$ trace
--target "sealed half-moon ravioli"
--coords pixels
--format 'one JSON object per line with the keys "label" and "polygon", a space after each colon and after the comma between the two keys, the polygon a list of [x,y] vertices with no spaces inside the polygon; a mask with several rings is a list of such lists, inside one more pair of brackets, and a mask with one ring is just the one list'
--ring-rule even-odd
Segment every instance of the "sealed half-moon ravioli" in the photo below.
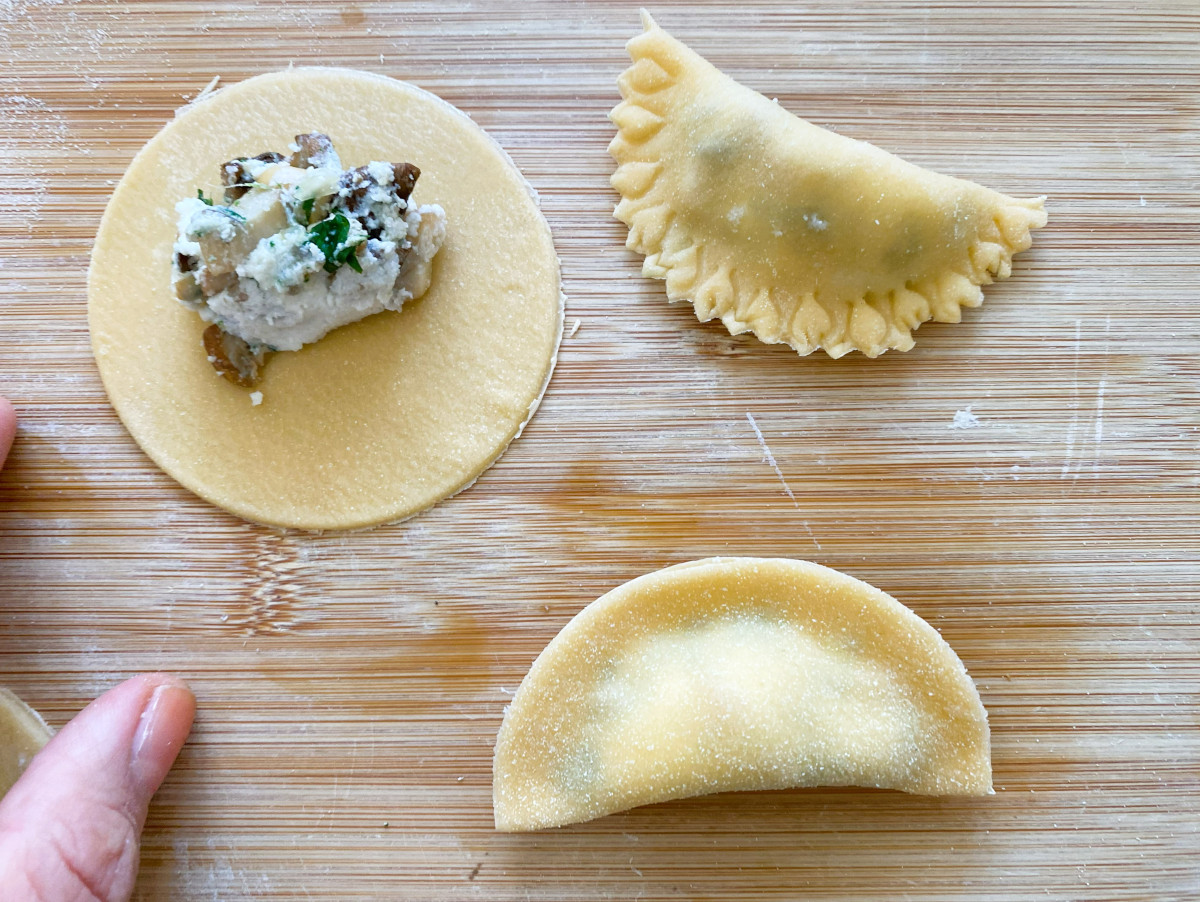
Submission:
{"label": "sealed half-moon ravioli", "polygon": [[716,558],[680,565],[643,576],[608,593],[581,611],[539,655],[506,711],[494,752],[494,806],[496,826],[503,831],[531,830],[584,821],[635,806],[721,791],[852,785],[936,795],[982,795],[991,793],[990,741],[985,709],[961,661],[933,628],[898,601],[859,580],[815,564],[782,559]]}
{"label": "sealed half-moon ravioli", "polygon": [[4,795],[17,780],[33,757],[52,737],[53,731],[36,711],[17,697],[11,690],[0,688],[0,796]]}
{"label": "sealed half-moon ravioli", "polygon": [[907,350],[913,346],[912,330],[927,320],[958,322],[961,308],[982,303],[981,285],[1009,275],[1012,255],[1030,246],[1030,231],[1046,223],[1042,199],[1017,200],[967,181],[936,174],[908,163],[869,144],[837,135],[793,116],[776,103],[732,80],[664,31],[643,12],[645,31],[626,45],[634,64],[618,79],[623,101],[610,114],[619,131],[608,149],[619,165],[611,181],[622,197],[615,215],[629,226],[628,247],[644,255],[643,274],[665,280],[669,300],[691,300],[701,322],[719,317],[733,335],[750,331],[767,343],[787,343],[803,355],[822,347],[833,358],[856,349],[871,357],[890,349]]}
{"label": "sealed half-moon ravioli", "polygon": [[298,68],[237,83],[185,109],[138,154],[111,199],[97,235],[89,278],[89,321],[94,351],[108,396],[133,437],[156,463],[190,490],[242,517],[267,524],[308,529],[353,528],[402,519],[468,486],[498,457],[534,413],[550,377],[561,333],[563,300],[557,255],[534,194],[505,152],[462,112],[423,90],[396,80],[346,69]]}

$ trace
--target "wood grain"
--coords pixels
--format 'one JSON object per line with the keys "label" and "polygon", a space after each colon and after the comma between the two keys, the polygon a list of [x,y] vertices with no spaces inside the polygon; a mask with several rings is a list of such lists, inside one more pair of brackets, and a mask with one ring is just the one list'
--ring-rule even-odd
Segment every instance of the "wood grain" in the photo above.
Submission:
{"label": "wood grain", "polygon": [[[151,813],[137,898],[148,900],[1049,899],[1187,899],[1200,893],[1200,707],[1197,462],[1200,448],[1200,165],[1198,161],[1200,16],[1194,3],[658,3],[659,22],[730,73],[817,123],[1012,194],[1049,196],[1050,226],[963,324],[923,326],[914,352],[834,361],[730,336],[665,302],[661,283],[643,280],[611,210],[608,110],[637,20],[637,3],[331,3],[0,0],[0,390],[17,402],[22,427],[0,484],[0,677],[57,725],[122,676],[157,667],[185,674],[201,698],[197,729]],[[354,66],[414,81],[467,111],[505,146],[540,193],[561,253],[571,324],[546,401],[521,440],[471,490],[406,524],[352,535],[284,534],[238,521],[183,491],[139,453],[108,406],[87,346],[85,279],[90,243],[108,194],[137,149],[216,74],[224,84],[295,62]],[[578,609],[611,587],[655,567],[713,554],[782,555],[819,561],[883,587],[937,626],[967,664],[991,713],[997,795],[984,801],[936,800],[850,789],[724,795],[660,805],[541,835],[501,836],[491,829],[489,756],[504,704],[539,650]],[[782,476],[768,464],[747,415],[757,424]],[[955,412],[970,410],[979,425],[954,429]]]}

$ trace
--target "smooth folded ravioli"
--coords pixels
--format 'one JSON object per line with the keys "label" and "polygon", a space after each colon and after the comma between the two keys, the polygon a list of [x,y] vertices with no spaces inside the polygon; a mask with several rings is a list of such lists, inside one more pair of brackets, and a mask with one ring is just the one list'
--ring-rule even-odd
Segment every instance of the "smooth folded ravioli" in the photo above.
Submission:
{"label": "smooth folded ravioli", "polygon": [[889,595],[847,575],[813,563],[783,559],[715,558],[674,566],[635,579],[592,602],[564,627],[536,660],[505,713],[495,746],[493,794],[496,827],[505,831],[527,831],[581,822],[636,806],[722,791],[821,786],[876,787],[929,795],[985,795],[991,793],[990,739],[985,708],[961,660],[930,625]]}
{"label": "smooth folded ravioli", "polygon": [[868,144],[819,128],[727,76],[661,29],[643,12],[644,32],[626,44],[633,63],[618,79],[623,100],[610,114],[619,131],[608,148],[618,164],[611,183],[622,197],[614,213],[629,227],[627,246],[644,256],[643,275],[664,280],[669,301],[690,300],[701,322],[719,318],[733,335],[750,331],[766,343],[786,343],[803,355],[820,348],[835,358],[857,349],[869,357],[914,346],[912,331],[925,321],[959,322],[962,308],[982,303],[980,286],[1010,275],[1012,255],[1031,246],[1030,230],[1045,225],[1044,199],[1014,199],[971,182],[930,172]]}
{"label": "smooth folded ravioli", "polygon": [[[131,435],[155,463],[191,491],[243,518],[275,526],[314,530],[359,528],[401,520],[470,485],[521,431],[536,410],[553,370],[562,329],[563,305],[558,257],[535,194],[506,152],[462,111],[412,84],[349,69],[313,67],[266,74],[232,85],[186,107],[138,153],[113,194],[100,225],[89,270],[88,312],[93,350],[108,397]],[[205,330],[236,328],[256,329],[243,335],[238,360],[270,351],[270,362],[236,385]],[[186,283],[208,275],[211,299]],[[181,198],[195,208],[181,220]],[[428,242],[426,224],[438,226]]]}
{"label": "smooth folded ravioli", "polygon": [[18,779],[33,756],[49,741],[54,733],[38,713],[8,689],[0,688],[0,796],[4,795]]}

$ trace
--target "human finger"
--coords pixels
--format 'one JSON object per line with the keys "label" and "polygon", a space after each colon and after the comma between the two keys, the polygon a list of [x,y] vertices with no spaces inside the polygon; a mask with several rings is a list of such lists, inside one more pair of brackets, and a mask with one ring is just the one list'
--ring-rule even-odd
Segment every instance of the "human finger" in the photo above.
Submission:
{"label": "human finger", "polygon": [[16,429],[16,418],[15,411],[10,401],[0,396],[0,466],[2,466],[6,458],[14,437]]}
{"label": "human finger", "polygon": [[194,695],[180,679],[159,673],[136,676],[102,695],[66,725],[34,759],[19,780],[0,803],[0,886],[16,891],[5,899],[126,902],[132,892],[138,865],[140,836],[150,799],[167,774],[191,728],[195,710]]}

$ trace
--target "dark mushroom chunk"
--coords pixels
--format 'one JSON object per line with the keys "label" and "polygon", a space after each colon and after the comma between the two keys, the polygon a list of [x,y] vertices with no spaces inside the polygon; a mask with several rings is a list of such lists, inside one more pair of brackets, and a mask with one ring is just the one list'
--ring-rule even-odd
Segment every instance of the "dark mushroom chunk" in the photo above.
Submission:
{"label": "dark mushroom chunk", "polygon": [[289,164],[296,168],[323,167],[337,159],[330,137],[320,133],[310,133],[295,136],[295,143],[299,149],[292,154]]}
{"label": "dark mushroom chunk", "polygon": [[420,168],[410,163],[406,162],[398,165],[393,163],[393,183],[396,196],[401,199],[407,201],[413,190],[420,175]]}
{"label": "dark mushroom chunk", "polygon": [[183,273],[174,281],[175,292],[177,299],[185,303],[191,304],[200,301],[203,297],[203,293],[193,273]]}
{"label": "dark mushroom chunk", "polygon": [[246,173],[240,162],[232,161],[222,165],[222,183],[225,187],[223,198],[224,203],[228,204],[234,202],[248,192],[253,179]]}
{"label": "dark mushroom chunk", "polygon": [[203,332],[203,341],[206,352],[213,367],[224,378],[237,385],[248,388],[253,387],[258,380],[261,368],[265,361],[267,354],[263,349],[255,350],[241,338],[226,332],[217,324],[212,324]]}
{"label": "dark mushroom chunk", "polygon": [[370,174],[368,166],[364,165],[344,172],[340,176],[338,186],[338,205],[351,215],[359,218],[367,212],[368,207],[363,203],[366,199],[369,188],[377,183]]}
{"label": "dark mushroom chunk", "polygon": [[[247,170],[244,164],[248,161],[247,158],[237,158],[221,165],[221,183],[225,186],[224,201],[227,204],[234,202],[248,192],[254,183],[254,178]],[[265,163],[279,163],[285,161],[283,155],[275,152],[265,152],[249,159]]]}
{"label": "dark mushroom chunk", "polygon": [[174,282],[176,297],[181,301],[188,303],[196,302],[204,296],[197,281],[195,273],[200,261],[193,255],[176,252],[174,258],[175,269],[177,274]]}
{"label": "dark mushroom chunk", "polygon": [[[383,230],[368,197],[369,189],[380,185],[367,166],[361,166],[344,172],[339,180],[336,205],[350,216],[359,219],[369,238],[379,238]],[[407,201],[421,172],[413,163],[392,164],[392,178],[389,188],[399,201]]]}
{"label": "dark mushroom chunk", "polygon": [[236,271],[217,272],[210,266],[204,271],[203,278],[194,278],[201,291],[203,297],[211,297],[229,288],[237,282],[238,277]]}

